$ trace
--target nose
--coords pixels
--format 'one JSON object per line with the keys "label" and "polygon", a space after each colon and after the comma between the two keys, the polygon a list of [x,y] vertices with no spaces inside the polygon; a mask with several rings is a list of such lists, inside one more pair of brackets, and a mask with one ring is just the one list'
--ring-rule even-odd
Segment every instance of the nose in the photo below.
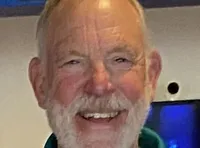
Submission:
{"label": "nose", "polygon": [[93,68],[92,73],[90,79],[88,80],[86,85],[85,87],[85,91],[90,95],[98,96],[99,97],[105,95],[111,94],[114,90],[114,87],[110,80],[110,78],[109,74],[106,69],[103,63],[99,63]]}

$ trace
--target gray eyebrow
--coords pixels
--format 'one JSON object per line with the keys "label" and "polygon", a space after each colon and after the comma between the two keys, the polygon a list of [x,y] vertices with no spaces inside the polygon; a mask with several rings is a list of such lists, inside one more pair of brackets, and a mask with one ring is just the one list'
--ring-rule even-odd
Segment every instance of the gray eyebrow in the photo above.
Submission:
{"label": "gray eyebrow", "polygon": [[140,51],[142,52],[138,53],[133,49],[135,49],[132,45],[121,43],[123,44],[120,44],[115,47],[110,51],[109,50],[107,54],[109,55],[114,53],[118,53],[122,52],[120,53],[125,53],[131,56],[131,58],[135,60],[135,62],[138,62],[145,58],[145,51]]}
{"label": "gray eyebrow", "polygon": [[56,63],[63,60],[61,59],[64,59],[63,54],[65,54],[69,56],[75,56],[87,58],[89,57],[83,53],[80,52],[75,50],[70,50],[70,49],[66,51],[62,54],[62,52],[60,53],[57,52],[56,55],[56,61],[55,59]]}
{"label": "gray eyebrow", "polygon": [[115,46],[112,50],[107,52],[108,55],[113,53],[117,53],[120,52],[125,53],[123,52],[130,54],[130,55],[135,57],[136,56],[136,52],[134,51],[134,47],[130,46],[132,45],[124,44],[120,44],[116,46]]}

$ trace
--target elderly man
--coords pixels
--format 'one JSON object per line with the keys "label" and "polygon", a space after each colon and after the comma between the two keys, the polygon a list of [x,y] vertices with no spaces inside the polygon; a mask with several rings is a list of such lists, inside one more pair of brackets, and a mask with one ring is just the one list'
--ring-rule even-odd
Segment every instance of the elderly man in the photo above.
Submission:
{"label": "elderly man", "polygon": [[49,0],[46,5],[38,24],[38,30],[37,34],[39,46],[39,56],[32,59],[29,66],[29,75],[39,106],[46,110],[49,123],[53,133],[48,139],[45,148],[163,148],[164,146],[159,136],[152,131],[143,127],[148,111],[150,105],[154,97],[157,82],[161,69],[161,59],[159,53],[151,48],[148,42],[145,23],[142,9],[137,1],[133,0]]}

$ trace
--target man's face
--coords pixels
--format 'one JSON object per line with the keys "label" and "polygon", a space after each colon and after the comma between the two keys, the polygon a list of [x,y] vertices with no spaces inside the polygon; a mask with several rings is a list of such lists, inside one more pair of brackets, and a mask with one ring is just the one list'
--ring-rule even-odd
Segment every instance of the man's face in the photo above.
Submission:
{"label": "man's face", "polygon": [[[145,41],[140,18],[135,8],[127,0],[87,0],[83,1],[77,0],[72,1],[61,1],[52,13],[49,19],[47,44],[44,80],[41,85],[46,85],[46,107],[49,123],[53,131],[56,135],[61,148],[94,148],[129,148],[137,143],[139,133],[144,123],[147,114],[153,91],[151,87],[156,82],[159,71],[151,72],[153,81],[148,80],[147,66],[145,56]],[[40,95],[37,100],[42,103]]]}

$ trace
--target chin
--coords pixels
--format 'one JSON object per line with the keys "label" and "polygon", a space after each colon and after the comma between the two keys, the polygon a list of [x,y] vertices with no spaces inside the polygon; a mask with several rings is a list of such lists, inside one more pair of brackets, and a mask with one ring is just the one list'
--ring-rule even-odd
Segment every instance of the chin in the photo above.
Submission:
{"label": "chin", "polygon": [[117,148],[117,144],[118,146],[116,135],[113,135],[113,133],[103,132],[101,133],[97,133],[89,135],[85,135],[85,137],[81,137],[84,135],[78,137],[78,145],[80,145],[80,147],[85,148]]}
{"label": "chin", "polygon": [[[84,148],[118,148],[119,144],[119,142],[122,133],[121,128],[116,130],[116,131],[111,128],[110,129],[108,128],[102,129],[102,127],[95,127],[95,129],[84,130],[80,131],[79,129],[78,132],[76,127],[76,129],[78,137],[77,139],[78,144],[82,146]],[[119,134],[120,132],[121,134]]]}

